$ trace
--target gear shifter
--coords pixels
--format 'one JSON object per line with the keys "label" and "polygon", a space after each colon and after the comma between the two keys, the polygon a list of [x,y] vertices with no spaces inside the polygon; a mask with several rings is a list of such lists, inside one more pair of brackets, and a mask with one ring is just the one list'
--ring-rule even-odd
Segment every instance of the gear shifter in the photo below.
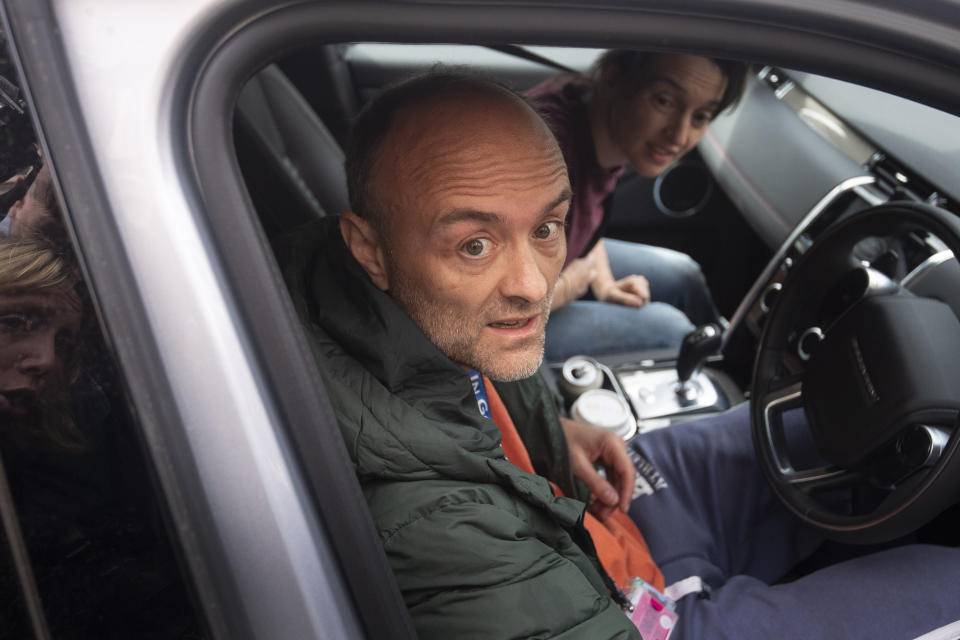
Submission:
{"label": "gear shifter", "polygon": [[699,388],[692,379],[699,370],[705,360],[719,350],[722,339],[722,330],[717,324],[709,323],[696,328],[685,336],[681,345],[677,360],[677,374],[679,383],[676,388],[676,392],[682,404],[688,404],[697,398]]}

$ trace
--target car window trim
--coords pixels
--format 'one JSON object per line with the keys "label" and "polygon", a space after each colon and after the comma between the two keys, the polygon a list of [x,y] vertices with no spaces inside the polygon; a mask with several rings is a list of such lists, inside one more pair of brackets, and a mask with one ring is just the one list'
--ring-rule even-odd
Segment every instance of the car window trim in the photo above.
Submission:
{"label": "car window trim", "polygon": [[[204,199],[209,219],[208,230],[218,250],[263,371],[312,492],[312,496],[331,541],[367,637],[401,640],[416,637],[411,619],[387,561],[356,476],[319,373],[254,210],[245,189],[233,146],[232,121],[234,105],[240,90],[261,61],[250,57],[250,41],[255,39],[273,49],[287,46],[286,30],[290,28],[289,14],[281,12],[282,20],[261,20],[248,23],[207,59],[195,86],[181,86],[172,102],[184,110],[191,125],[191,139],[178,142],[184,166],[191,164],[197,173],[198,197],[207,192],[218,196]],[[229,165],[221,160],[230,157]]]}

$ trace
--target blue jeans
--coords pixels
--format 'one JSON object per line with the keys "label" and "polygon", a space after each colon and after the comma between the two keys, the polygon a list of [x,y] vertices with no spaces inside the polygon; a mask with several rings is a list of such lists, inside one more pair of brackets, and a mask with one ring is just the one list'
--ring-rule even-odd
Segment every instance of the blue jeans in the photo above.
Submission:
{"label": "blue jeans", "polygon": [[618,352],[679,347],[683,337],[697,325],[717,321],[719,316],[699,265],[686,254],[664,248],[610,239],[603,239],[614,278],[618,279],[634,274],[644,275],[650,283],[651,302],[638,309],[594,300],[590,294],[568,304],[551,314],[546,330],[545,358],[551,362],[560,361],[577,354],[597,356]]}
{"label": "blue jeans", "polygon": [[653,557],[663,572],[667,585],[696,574],[713,588],[709,600],[690,595],[679,603],[680,618],[671,640],[722,639],[862,638],[911,639],[960,618],[960,599],[957,595],[956,576],[960,575],[960,548],[925,545],[907,545],[859,557],[821,569],[791,582],[775,584],[798,562],[810,554],[824,538],[821,533],[798,520],[776,499],[757,467],[750,435],[747,403],[724,413],[635,437],[628,445],[647,458],[662,476],[667,487],[648,495],[640,495],[631,503],[630,514],[645,537]]}

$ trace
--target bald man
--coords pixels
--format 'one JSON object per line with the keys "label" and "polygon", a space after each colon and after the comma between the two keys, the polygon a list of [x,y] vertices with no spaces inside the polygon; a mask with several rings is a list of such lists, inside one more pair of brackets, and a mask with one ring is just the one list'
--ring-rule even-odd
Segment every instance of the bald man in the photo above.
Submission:
{"label": "bald man", "polygon": [[[309,324],[327,387],[392,567],[421,638],[518,637],[640,638],[639,634],[610,594],[612,585],[583,526],[583,503],[556,495],[548,481],[516,465],[522,455],[552,478],[565,495],[575,495],[566,442],[548,389],[535,373],[541,361],[549,306],[565,256],[564,224],[571,193],[562,154],[545,124],[522,99],[486,80],[436,73],[396,88],[368,106],[356,123],[347,161],[353,210],[339,217],[339,231],[330,223],[301,234],[279,249],[293,297]],[[610,504],[599,504],[597,512],[614,508],[625,520],[634,471],[622,443],[603,434],[579,457],[605,486]],[[516,426],[509,435],[522,444],[504,458],[508,443],[497,424],[507,412]],[[591,463],[608,456],[610,484],[595,474]]]}
{"label": "bald man", "polygon": [[[275,247],[389,562],[420,638],[658,638],[673,630],[676,638],[837,637],[893,637],[931,628],[960,612],[949,596],[960,560],[956,549],[907,547],[875,560],[817,572],[787,585],[770,586],[823,539],[803,527],[774,498],[756,468],[745,409],[635,437],[630,452],[661,475],[654,492],[633,499],[635,470],[623,441],[613,434],[559,418],[553,397],[536,371],[542,358],[545,324],[566,251],[563,228],[572,195],[563,157],[547,127],[523,99],[487,79],[439,70],[393,87],[365,107],[356,121],[346,159],[352,211],[301,230]],[[677,613],[660,591],[693,573],[701,576],[713,592],[674,588]],[[865,588],[861,575],[871,575],[871,587],[894,583],[897,589]],[[632,612],[625,591],[638,583],[632,599],[642,603]],[[924,580],[904,584],[918,564]]]}
{"label": "bald man", "polygon": [[[372,205],[362,214],[347,212],[341,217],[341,229],[348,247],[379,289],[388,292],[448,357],[503,381],[525,378],[535,373],[542,356],[545,326],[553,293],[565,256],[564,223],[571,196],[564,159],[545,124],[524,104],[505,93],[451,87],[436,101],[424,102],[398,112],[396,124],[383,142],[369,179]],[[456,125],[464,113],[470,113],[471,129]]]}

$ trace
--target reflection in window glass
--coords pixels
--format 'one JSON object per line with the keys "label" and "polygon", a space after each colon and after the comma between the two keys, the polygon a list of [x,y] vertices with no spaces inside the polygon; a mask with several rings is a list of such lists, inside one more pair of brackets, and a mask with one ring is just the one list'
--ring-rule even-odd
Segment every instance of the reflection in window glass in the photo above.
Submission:
{"label": "reflection in window glass", "polygon": [[[18,577],[12,554],[13,543],[7,535],[5,528],[0,525],[0,622],[2,626],[0,630],[0,638],[7,638],[26,637],[24,631],[30,628],[27,605],[26,601],[18,585]],[[4,500],[4,506],[10,502]],[[21,570],[28,565],[21,565]],[[6,493],[1,487],[0,492]],[[4,478],[0,478],[1,484]]]}
{"label": "reflection in window glass", "polygon": [[[28,638],[38,631],[31,626],[27,602],[37,604],[40,624],[55,638],[198,638],[202,636],[170,541],[133,418],[128,410],[119,377],[93,311],[93,303],[64,229],[65,222],[48,166],[39,151],[16,74],[6,58],[0,61],[0,238],[0,458],[5,477],[0,478],[0,508],[4,525],[0,542],[0,638]],[[27,554],[17,554],[19,541]]]}

